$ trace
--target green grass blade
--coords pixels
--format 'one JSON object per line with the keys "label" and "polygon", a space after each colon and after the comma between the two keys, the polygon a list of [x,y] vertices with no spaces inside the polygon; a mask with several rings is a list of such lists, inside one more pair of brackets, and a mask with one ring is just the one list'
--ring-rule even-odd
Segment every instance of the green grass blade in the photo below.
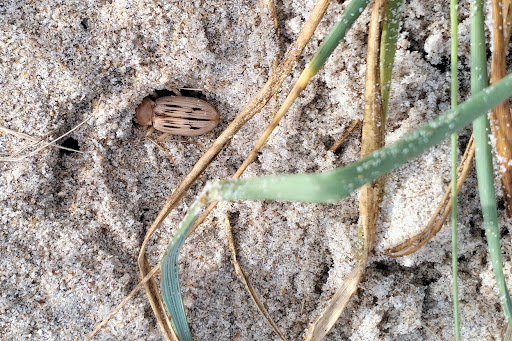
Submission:
{"label": "green grass blade", "polygon": [[371,0],[352,0],[348,6],[347,6],[341,19],[334,27],[319,48],[310,62],[307,66],[303,73],[308,73],[310,78],[316,74],[324,64],[327,59],[332,53],[344,37],[346,33],[366,7]]}
{"label": "green grass blade", "polygon": [[[451,138],[451,152],[452,156],[451,175],[451,186],[452,213],[451,217],[452,247],[452,267],[453,285],[452,283],[453,299],[454,329],[456,341],[460,341],[460,319],[459,306],[458,283],[458,272],[457,219],[457,168],[458,164],[457,155],[458,148],[457,137],[457,133],[452,133]],[[451,0],[450,5],[451,37],[451,109],[457,108],[458,82],[458,21],[457,0]]]}
{"label": "green grass blade", "polygon": [[174,329],[180,341],[192,341],[192,336],[187,321],[182,299],[179,279],[178,274],[178,257],[179,251],[184,243],[190,230],[205,204],[205,200],[203,196],[199,196],[199,198],[194,202],[181,222],[175,235],[169,244],[160,265],[161,271],[161,285],[162,297],[167,311],[171,317]]}
{"label": "green grass blade", "polygon": [[[492,160],[492,153],[488,135],[491,131],[489,122],[487,116],[483,115],[475,120],[473,124],[475,148],[476,167],[480,199],[489,251],[502,305],[509,325],[512,325],[512,304],[505,280],[502,267],[501,246],[500,246],[498,221],[494,185],[494,176]],[[480,94],[488,84],[485,41],[483,4],[483,0],[471,0],[471,90],[473,95]]]}
{"label": "green grass blade", "polygon": [[395,54],[401,16],[401,8],[402,0],[389,0],[387,4],[386,12],[383,25],[380,52],[380,76],[381,88],[382,110],[386,118],[389,99],[390,88]]}
{"label": "green grass blade", "polygon": [[501,80],[460,105],[455,109],[449,110],[435,119],[406,135],[398,141],[386,147],[382,148],[347,166],[331,171],[315,174],[274,175],[249,179],[225,180],[218,183],[212,188],[211,197],[217,200],[263,200],[267,199],[289,201],[318,202],[334,202],[346,196],[366,183],[374,180],[404,163],[415,158],[429,148],[439,143],[448,137],[452,132],[460,130],[498,104],[512,95],[512,73]]}

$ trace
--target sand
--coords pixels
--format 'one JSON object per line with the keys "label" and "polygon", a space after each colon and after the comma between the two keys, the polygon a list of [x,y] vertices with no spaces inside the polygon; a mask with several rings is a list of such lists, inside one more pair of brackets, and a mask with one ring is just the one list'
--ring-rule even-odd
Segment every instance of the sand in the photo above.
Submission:
{"label": "sand", "polygon": [[[0,125],[36,138],[54,139],[89,117],[87,123],[72,133],[66,143],[84,153],[72,153],[49,147],[19,162],[1,162],[0,204],[0,335],[2,340],[81,340],[138,284],[137,256],[143,237],[167,198],[205,150],[268,79],[274,60],[286,52],[312,10],[313,2],[300,0],[277,2],[278,32],[261,2],[183,1],[179,2],[122,0],[92,1],[51,1],[6,1],[0,5]],[[185,245],[179,262],[185,305],[193,334],[197,340],[271,340],[278,339],[254,307],[232,267],[222,222],[229,213],[241,264],[275,320],[290,340],[299,340],[355,264],[355,241],[358,224],[358,192],[335,204],[264,202],[221,203]],[[449,146],[447,141],[388,176],[375,246],[364,282],[326,340],[450,340],[453,336],[451,300],[451,239],[448,225],[418,253],[398,259],[384,257],[382,251],[423,228],[436,206],[449,179]],[[368,15],[366,10],[351,32],[307,88],[243,176],[329,170],[349,163],[360,157],[359,133],[352,134],[337,155],[326,151],[354,119],[362,118],[364,73]],[[386,143],[392,142],[449,107],[449,16],[447,2],[410,0],[406,5],[398,46],[388,121]],[[459,236],[461,319],[463,339],[492,340],[499,337],[504,321],[488,255],[473,171],[461,192]],[[334,2],[277,98],[238,132],[152,238],[148,253],[151,264],[156,264],[187,208],[206,181],[227,178],[240,165],[319,44],[341,14],[345,5]],[[176,137],[163,142],[168,154],[151,143],[134,121],[135,108],[145,96],[174,86],[200,90],[184,92],[212,103],[222,115],[218,128],[199,137]],[[141,291],[94,340],[163,340],[145,295]],[[468,98],[468,4],[462,3],[460,21],[460,55],[461,99]],[[13,154],[25,141],[4,134],[0,139],[2,155]],[[510,278],[510,236],[506,228],[501,229],[506,273]],[[468,130],[461,132],[461,151],[470,136]],[[503,201],[499,197],[501,225],[505,227]]]}

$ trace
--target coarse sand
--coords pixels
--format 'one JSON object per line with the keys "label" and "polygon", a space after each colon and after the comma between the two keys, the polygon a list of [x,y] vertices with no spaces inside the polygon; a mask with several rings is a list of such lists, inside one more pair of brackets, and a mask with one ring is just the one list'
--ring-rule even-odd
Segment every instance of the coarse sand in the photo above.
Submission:
{"label": "coarse sand", "polygon": [[[0,1],[0,126],[38,138],[54,139],[90,116],[89,121],[58,143],[80,149],[80,154],[49,147],[21,161],[1,163],[0,194],[0,340],[81,340],[138,284],[137,256],[146,231],[169,196],[205,150],[267,81],[274,61],[282,57],[298,35],[315,2],[306,0],[276,1],[279,30],[261,1],[238,1],[36,0]],[[278,340],[257,310],[231,266],[223,222],[229,211],[240,262],[270,313],[290,341],[300,339],[356,263],[354,254],[358,223],[358,192],[334,204],[271,202],[221,203],[187,242],[180,255],[180,272],[185,306],[194,337],[198,340]],[[375,246],[364,281],[326,340],[452,340],[453,332],[451,290],[451,238],[448,224],[418,252],[398,259],[383,256],[383,251],[424,228],[449,182],[450,149],[447,141],[388,176]],[[362,119],[366,44],[369,10],[365,10],[348,35],[281,122],[244,176],[325,171],[350,163],[360,156],[360,133],[353,133],[337,154],[326,151],[343,133],[354,119]],[[386,140],[389,144],[449,107],[449,7],[446,1],[409,0],[404,5],[388,115]],[[459,263],[462,338],[466,340],[498,340],[505,320],[499,301],[483,232],[474,172],[470,174],[460,194]],[[236,134],[152,237],[148,250],[149,263],[156,264],[188,207],[206,181],[227,178],[238,168],[329,30],[339,18],[348,1],[333,2],[278,96]],[[172,137],[162,143],[168,153],[157,148],[134,122],[134,110],[144,97],[174,87],[195,89],[183,93],[204,99],[216,107],[221,115],[219,127],[199,137]],[[96,336],[94,340],[163,340],[145,294],[141,292]],[[460,100],[469,97],[469,4],[460,3]],[[510,279],[510,236],[504,218],[503,201],[499,198],[505,275]],[[28,141],[5,133],[0,138],[2,155],[11,155]],[[467,129],[459,135],[461,152],[471,135]]]}

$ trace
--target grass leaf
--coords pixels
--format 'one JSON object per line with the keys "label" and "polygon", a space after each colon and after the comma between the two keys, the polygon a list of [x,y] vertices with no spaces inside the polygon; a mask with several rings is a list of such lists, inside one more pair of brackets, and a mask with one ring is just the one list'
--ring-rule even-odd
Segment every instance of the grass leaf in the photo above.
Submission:
{"label": "grass leaf", "polygon": [[[452,156],[451,171],[451,208],[452,218],[451,222],[452,242],[452,281],[453,303],[454,325],[454,332],[456,341],[460,341],[460,331],[458,283],[458,248],[457,244],[458,240],[457,231],[457,160],[458,153],[457,134],[455,131],[451,136],[451,152]],[[457,108],[458,100],[458,21],[457,0],[450,0],[451,44],[451,109]]]}
{"label": "grass leaf", "polygon": [[211,187],[211,198],[218,200],[273,200],[332,203],[346,196],[368,182],[372,181],[418,156],[429,148],[448,138],[451,133],[462,129],[478,117],[483,115],[502,101],[512,95],[512,73],[503,79],[459,105],[413,131],[394,143],[378,150],[363,158],[347,166],[330,171],[314,174],[274,175],[245,179],[222,180]]}
{"label": "grass leaf", "polygon": [[389,0],[387,6],[383,25],[380,52],[380,81],[381,87],[382,109],[385,117],[387,113],[393,66],[397,42],[399,31],[399,27],[401,16],[401,8],[402,0]]}
{"label": "grass leaf", "polygon": [[[492,163],[492,153],[489,139],[490,127],[489,121],[486,115],[482,115],[473,121],[476,166],[479,192],[488,246],[500,296],[500,300],[504,309],[505,315],[509,323],[512,323],[512,304],[503,273],[496,202],[495,197],[493,164]],[[487,67],[485,43],[483,0],[471,0],[471,89],[473,97],[485,93],[485,88],[488,82],[487,77]]]}

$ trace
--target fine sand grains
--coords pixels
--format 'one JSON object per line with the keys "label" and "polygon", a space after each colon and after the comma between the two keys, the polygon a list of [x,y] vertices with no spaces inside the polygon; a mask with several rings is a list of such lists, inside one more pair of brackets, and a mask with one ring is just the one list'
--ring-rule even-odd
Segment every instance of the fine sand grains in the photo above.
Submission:
{"label": "fine sand grains", "polygon": [[[275,33],[272,19],[259,2],[193,1],[19,1],[0,3],[0,125],[39,138],[56,138],[92,114],[89,122],[72,134],[65,144],[84,151],[83,155],[50,148],[18,163],[0,163],[0,288],[0,337],[7,340],[82,340],[138,283],[137,256],[144,234],[169,195],[200,156],[267,80],[274,60],[283,55],[297,35],[315,3],[301,0],[276,2],[279,28]],[[256,340],[277,339],[255,308],[231,266],[222,222],[228,210],[241,264],[274,320],[290,340],[299,340],[355,264],[355,241],[358,224],[357,192],[333,205],[268,202],[222,203],[186,243],[180,258],[181,282],[188,319],[196,340]],[[449,178],[449,147],[445,142],[388,177],[375,247],[364,282],[326,340],[448,340],[453,337],[451,291],[450,236],[447,226],[418,253],[394,260],[380,253],[423,227],[438,203]],[[325,152],[354,119],[362,118],[364,73],[368,14],[367,10],[278,127],[245,176],[330,170],[359,158],[359,135],[354,132],[337,155]],[[390,143],[449,107],[449,12],[445,1],[406,1],[399,40],[388,115],[386,143]],[[461,190],[459,244],[462,338],[476,340],[497,339],[504,322],[483,235],[473,174]],[[236,134],[153,237],[149,247],[149,262],[156,264],[191,201],[206,181],[229,177],[241,163],[309,59],[347,5],[334,1],[281,92],[267,107]],[[204,89],[191,93],[213,104],[220,113],[220,124],[212,131],[199,137],[170,139],[162,143],[169,153],[157,149],[134,123],[135,107],[149,94],[172,86]],[[96,336],[97,340],[162,340],[146,296],[140,293]],[[468,97],[468,5],[461,2],[460,50],[461,99]],[[0,136],[2,155],[18,150],[24,142],[11,136]],[[510,248],[508,229],[503,229],[504,251]],[[504,257],[506,274],[510,275],[509,252]],[[461,135],[461,146],[470,136],[466,130]]]}

